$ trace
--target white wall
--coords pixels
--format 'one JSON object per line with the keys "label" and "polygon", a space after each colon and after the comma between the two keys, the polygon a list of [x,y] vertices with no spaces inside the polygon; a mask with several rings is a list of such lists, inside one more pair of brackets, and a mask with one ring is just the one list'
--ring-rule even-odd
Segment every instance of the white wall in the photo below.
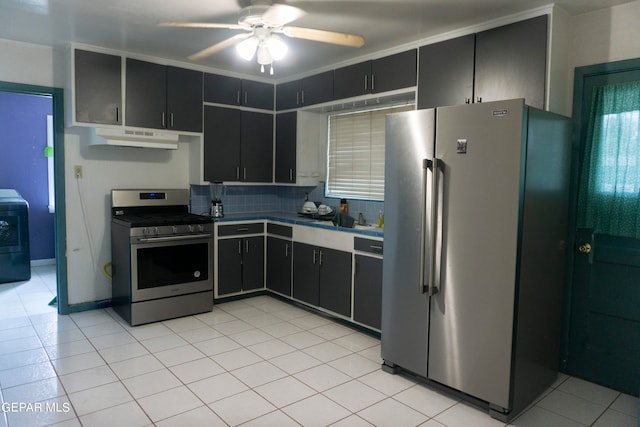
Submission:
{"label": "white wall", "polygon": [[572,109],[573,95],[574,71],[576,67],[629,59],[640,58],[640,31],[638,27],[640,23],[640,1],[636,1],[611,8],[601,10],[572,17],[572,31],[570,55],[570,74],[568,78],[569,97],[568,106]]}
{"label": "white wall", "polygon": [[572,63],[574,67],[582,66],[640,57],[640,0],[626,4],[573,17]]}
{"label": "white wall", "polygon": [[[111,283],[102,271],[103,265],[110,262],[110,190],[116,188],[189,188],[189,154],[193,143],[180,143],[179,149],[170,151],[122,147],[89,146],[89,130],[82,128],[65,128],[65,175],[67,244],[68,304],[96,301],[111,298]],[[0,81],[52,87],[64,87],[67,80],[66,51],[0,39]],[[82,165],[84,178],[76,180],[73,173],[74,165]]]}
{"label": "white wall", "polygon": [[[67,234],[68,304],[106,299],[111,298],[111,282],[103,272],[103,266],[111,261],[110,226],[110,189],[135,188],[189,188],[189,143],[180,143],[179,150],[167,150],[106,146],[89,146],[89,130],[84,128],[67,128],[65,138],[65,163]],[[83,167],[83,176],[80,180],[75,178],[73,169],[76,164]]]}

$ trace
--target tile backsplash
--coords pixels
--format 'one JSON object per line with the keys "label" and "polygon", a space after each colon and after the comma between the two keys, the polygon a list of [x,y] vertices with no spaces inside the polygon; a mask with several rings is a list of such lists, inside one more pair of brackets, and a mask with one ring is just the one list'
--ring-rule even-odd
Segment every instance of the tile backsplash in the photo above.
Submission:
{"label": "tile backsplash", "polygon": [[[265,185],[229,186],[223,185],[221,198],[224,206],[224,212],[228,214],[235,213],[280,212],[297,213],[304,202],[304,194],[308,192],[309,200],[330,206],[336,210],[339,210],[340,198],[328,198],[324,196],[324,182],[315,187],[302,187]],[[377,223],[379,211],[384,212],[384,202],[348,199],[348,214],[357,219],[360,212],[368,223]],[[212,197],[210,186],[206,185],[191,185],[191,212],[198,214],[205,214],[209,212]]]}

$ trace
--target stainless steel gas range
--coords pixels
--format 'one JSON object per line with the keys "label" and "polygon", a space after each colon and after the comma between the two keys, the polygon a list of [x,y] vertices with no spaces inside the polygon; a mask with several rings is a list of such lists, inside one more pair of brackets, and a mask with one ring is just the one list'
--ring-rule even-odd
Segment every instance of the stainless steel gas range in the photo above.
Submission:
{"label": "stainless steel gas range", "polygon": [[126,190],[111,191],[112,203],[111,242],[112,252],[112,304],[115,311],[133,326],[178,317],[211,311],[213,306],[213,225],[209,217],[188,213],[189,190],[183,189],[148,190]]}

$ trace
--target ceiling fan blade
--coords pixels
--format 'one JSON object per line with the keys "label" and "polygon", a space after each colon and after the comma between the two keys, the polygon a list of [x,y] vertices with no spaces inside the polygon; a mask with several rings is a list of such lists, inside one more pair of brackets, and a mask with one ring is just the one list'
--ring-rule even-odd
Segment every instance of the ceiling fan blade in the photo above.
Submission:
{"label": "ceiling fan blade", "polygon": [[249,33],[242,33],[231,37],[198,52],[188,57],[188,59],[193,60],[200,60],[207,57],[236,44],[252,35]]}
{"label": "ceiling fan blade", "polygon": [[289,37],[297,38],[341,45],[353,47],[360,47],[365,44],[365,40],[363,36],[359,35],[322,30],[301,27],[287,26],[282,28],[282,33]]}
{"label": "ceiling fan blade", "polygon": [[213,28],[236,29],[244,29],[246,28],[238,24],[215,23],[195,22],[162,22],[157,25],[164,27],[174,27],[197,28]]}
{"label": "ceiling fan blade", "polygon": [[296,7],[277,3],[268,8],[264,13],[261,18],[266,24],[272,27],[280,27],[301,17],[307,13]]}

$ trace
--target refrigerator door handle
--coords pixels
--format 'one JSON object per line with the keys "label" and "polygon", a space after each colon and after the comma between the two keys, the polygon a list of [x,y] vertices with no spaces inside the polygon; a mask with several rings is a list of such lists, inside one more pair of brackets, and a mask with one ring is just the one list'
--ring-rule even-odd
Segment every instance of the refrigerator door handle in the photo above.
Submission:
{"label": "refrigerator door handle", "polygon": [[420,238],[420,258],[419,256],[420,264],[419,269],[420,273],[419,282],[419,292],[423,294],[426,292],[427,285],[425,270],[425,255],[427,248],[425,224],[426,224],[426,213],[428,208],[432,208],[427,206],[427,192],[428,186],[427,182],[428,170],[433,170],[433,160],[429,159],[423,159],[423,172],[422,193],[421,214],[421,218],[420,225],[421,223]]}
{"label": "refrigerator door handle", "polygon": [[429,296],[435,295],[439,292],[440,284],[439,276],[440,262],[439,260],[442,252],[442,230],[437,228],[442,226],[442,218],[440,200],[440,173],[444,174],[444,164],[442,160],[434,157],[431,163],[431,167],[433,176],[431,189],[432,201],[430,208],[429,226],[431,231],[429,246],[430,246],[429,263],[429,274],[427,290]]}

